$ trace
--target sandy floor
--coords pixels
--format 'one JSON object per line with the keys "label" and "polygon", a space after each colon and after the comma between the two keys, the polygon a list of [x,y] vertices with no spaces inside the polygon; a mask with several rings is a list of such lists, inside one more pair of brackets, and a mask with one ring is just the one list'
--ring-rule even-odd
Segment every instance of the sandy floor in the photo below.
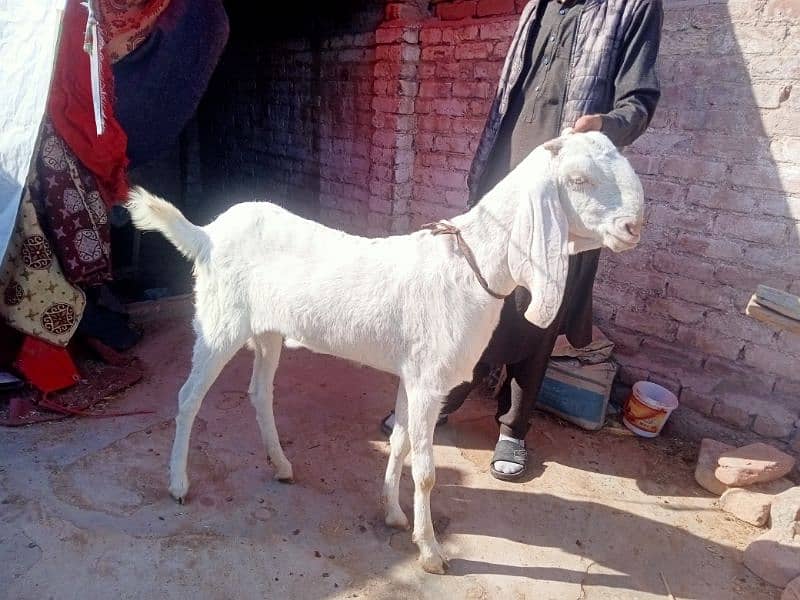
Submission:
{"label": "sandy floor", "polygon": [[[244,351],[231,362],[207,398],[195,427],[190,458],[190,503],[179,507],[166,493],[166,470],[178,389],[187,373],[192,336],[182,320],[151,324],[138,352],[149,368],[145,380],[114,403],[114,408],[153,408],[152,415],[107,419],[77,419],[0,432],[0,597],[37,599],[174,598],[416,598],[643,599],[668,597],[660,572],[678,599],[778,598],[779,592],[748,572],[740,563],[741,551],[756,530],[718,511],[692,478],[695,447],[670,438],[647,441],[603,431],[592,435],[540,414],[529,437],[537,467],[530,481],[514,485],[493,480],[486,471],[496,433],[490,400],[475,397],[436,434],[437,482],[432,504],[439,538],[451,558],[449,575],[435,576],[420,571],[409,533],[390,530],[383,523],[378,499],[388,446],[377,424],[393,403],[395,382],[390,376],[304,351],[286,351],[277,379],[277,424],[297,479],[293,486],[273,482],[246,394],[251,358]],[[406,510],[411,505],[411,480],[407,470],[401,497]]]}

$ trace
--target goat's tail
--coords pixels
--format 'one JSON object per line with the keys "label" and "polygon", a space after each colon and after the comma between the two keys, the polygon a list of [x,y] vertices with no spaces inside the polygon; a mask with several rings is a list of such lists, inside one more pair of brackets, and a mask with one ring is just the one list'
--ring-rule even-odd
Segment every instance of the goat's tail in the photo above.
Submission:
{"label": "goat's tail", "polygon": [[126,207],[130,213],[134,225],[141,230],[159,231],[187,258],[194,261],[206,253],[209,243],[208,235],[202,228],[190,223],[175,206],[137,186],[130,190]]}

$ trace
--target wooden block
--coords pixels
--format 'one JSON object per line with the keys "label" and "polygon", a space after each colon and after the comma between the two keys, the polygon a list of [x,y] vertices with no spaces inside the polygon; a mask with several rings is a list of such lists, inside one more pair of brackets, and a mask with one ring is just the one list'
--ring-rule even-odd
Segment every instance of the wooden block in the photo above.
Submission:
{"label": "wooden block", "polygon": [[756,300],[762,306],[768,308],[785,316],[794,319],[800,320],[800,297],[789,293],[762,285],[759,285],[756,292]]}
{"label": "wooden block", "polygon": [[792,319],[763,306],[761,306],[757,300],[757,296],[753,294],[746,308],[746,314],[773,327],[782,330],[786,330],[800,334],[800,320]]}

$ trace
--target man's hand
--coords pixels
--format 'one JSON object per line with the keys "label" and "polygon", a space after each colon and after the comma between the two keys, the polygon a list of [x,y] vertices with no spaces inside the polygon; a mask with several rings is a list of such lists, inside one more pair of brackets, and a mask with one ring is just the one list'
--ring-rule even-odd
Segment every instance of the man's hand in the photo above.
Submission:
{"label": "man's hand", "polygon": [[573,127],[573,132],[580,133],[580,132],[601,131],[602,127],[602,116],[598,114],[593,115],[585,115],[580,117],[575,123]]}

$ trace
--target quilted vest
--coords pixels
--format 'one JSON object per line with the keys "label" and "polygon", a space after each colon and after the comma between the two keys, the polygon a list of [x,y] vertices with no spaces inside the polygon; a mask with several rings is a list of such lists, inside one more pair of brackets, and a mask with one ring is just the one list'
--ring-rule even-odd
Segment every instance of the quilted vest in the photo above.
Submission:
{"label": "quilted vest", "polygon": [[[612,108],[614,99],[614,81],[619,62],[622,56],[624,40],[632,22],[644,0],[587,0],[579,18],[574,45],[571,53],[566,96],[562,109],[561,126],[573,124],[581,115],[607,112]],[[539,0],[531,0],[525,6],[520,17],[519,24],[508,51],[498,85],[497,91],[469,172],[468,185],[470,192],[470,206],[477,202],[481,179],[497,139],[503,119],[508,109],[510,94],[522,73],[527,45],[536,19]]]}

